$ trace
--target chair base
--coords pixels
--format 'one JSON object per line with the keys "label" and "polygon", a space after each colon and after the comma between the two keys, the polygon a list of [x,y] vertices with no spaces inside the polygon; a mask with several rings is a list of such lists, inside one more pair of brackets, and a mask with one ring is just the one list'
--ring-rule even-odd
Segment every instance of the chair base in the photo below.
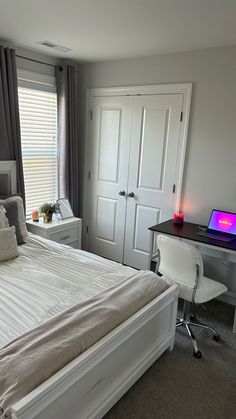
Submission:
{"label": "chair base", "polygon": [[206,329],[207,329],[213,332],[213,339],[218,342],[220,341],[220,336],[215,329],[210,326],[204,324],[193,320],[191,317],[190,310],[190,302],[186,301],[184,301],[184,303],[182,317],[177,316],[177,319],[176,328],[180,326],[184,326],[187,330],[188,334],[191,339],[193,346],[193,356],[199,359],[202,357],[202,354],[198,347],[198,344],[194,334],[190,326],[199,327]]}

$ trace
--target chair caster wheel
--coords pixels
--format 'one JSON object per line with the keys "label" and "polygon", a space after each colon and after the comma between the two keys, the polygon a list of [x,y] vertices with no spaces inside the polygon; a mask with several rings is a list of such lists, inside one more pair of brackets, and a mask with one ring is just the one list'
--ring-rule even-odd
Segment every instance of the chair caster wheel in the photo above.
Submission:
{"label": "chair caster wheel", "polygon": [[192,321],[196,321],[197,319],[195,315],[196,314],[191,314],[190,317],[191,322]]}
{"label": "chair caster wheel", "polygon": [[220,335],[218,334],[213,336],[213,341],[214,339],[217,343],[218,342],[222,339],[220,339]]}
{"label": "chair caster wheel", "polygon": [[198,352],[193,352],[193,356],[197,359],[199,359],[203,356],[202,355],[201,351],[196,351]]}

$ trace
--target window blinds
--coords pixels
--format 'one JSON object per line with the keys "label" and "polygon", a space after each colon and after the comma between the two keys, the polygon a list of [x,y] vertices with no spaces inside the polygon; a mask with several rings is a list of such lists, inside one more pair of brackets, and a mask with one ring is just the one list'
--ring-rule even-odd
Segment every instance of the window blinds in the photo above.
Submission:
{"label": "window blinds", "polygon": [[55,78],[21,71],[18,75],[18,89],[20,114],[21,136],[23,163],[26,197],[26,215],[29,216],[33,208],[39,208],[42,203],[49,202],[55,202],[58,197],[58,181],[57,138],[57,99],[55,83]]}

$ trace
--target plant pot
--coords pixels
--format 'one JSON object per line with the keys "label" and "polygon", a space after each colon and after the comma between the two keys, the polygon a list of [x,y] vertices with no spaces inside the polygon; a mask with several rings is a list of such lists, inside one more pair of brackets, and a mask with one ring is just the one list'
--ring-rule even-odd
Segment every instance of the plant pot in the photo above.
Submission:
{"label": "plant pot", "polygon": [[43,219],[44,219],[44,223],[47,223],[52,222],[52,218],[53,214],[51,213],[47,214],[44,214]]}

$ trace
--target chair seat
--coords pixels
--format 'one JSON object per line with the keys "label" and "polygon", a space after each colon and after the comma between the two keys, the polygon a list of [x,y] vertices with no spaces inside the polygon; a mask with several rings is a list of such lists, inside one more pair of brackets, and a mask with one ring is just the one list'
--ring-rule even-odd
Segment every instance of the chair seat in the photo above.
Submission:
{"label": "chair seat", "polygon": [[[219,282],[213,280],[207,277],[203,276],[202,276],[199,282],[194,301],[195,303],[200,304],[208,301],[226,292],[227,291],[227,287],[223,284]],[[192,288],[187,286],[188,285],[181,284],[176,281],[174,281],[178,284],[179,290],[179,297],[190,302],[192,302],[192,298],[193,290]]]}

